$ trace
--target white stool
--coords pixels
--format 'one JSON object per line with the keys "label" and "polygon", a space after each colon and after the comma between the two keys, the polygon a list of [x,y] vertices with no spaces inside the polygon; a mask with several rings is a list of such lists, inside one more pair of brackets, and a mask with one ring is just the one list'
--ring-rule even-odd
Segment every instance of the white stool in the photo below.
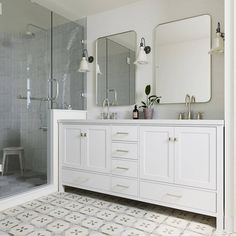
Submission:
{"label": "white stool", "polygon": [[20,165],[21,175],[23,175],[23,156],[24,148],[22,147],[6,147],[8,148],[3,148],[3,154],[2,171],[2,177],[3,175],[6,167],[7,170],[8,168],[8,156],[13,155],[17,155],[19,157],[19,161]]}

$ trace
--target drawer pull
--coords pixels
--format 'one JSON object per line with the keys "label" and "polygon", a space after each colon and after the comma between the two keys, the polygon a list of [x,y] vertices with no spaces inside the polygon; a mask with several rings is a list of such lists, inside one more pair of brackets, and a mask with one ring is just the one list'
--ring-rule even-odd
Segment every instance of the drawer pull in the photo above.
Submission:
{"label": "drawer pull", "polygon": [[176,195],[167,193],[166,196],[177,198],[180,198],[178,199],[182,198],[182,195]]}
{"label": "drawer pull", "polygon": [[126,189],[130,188],[129,187],[129,186],[117,184],[116,187]]}
{"label": "drawer pull", "polygon": [[130,152],[127,150],[116,150],[116,152],[126,153]]}
{"label": "drawer pull", "polygon": [[129,168],[121,167],[117,166],[119,167],[114,168],[117,169],[127,171],[129,170]]}
{"label": "drawer pull", "polygon": [[124,132],[118,132],[115,134],[120,135],[128,135],[130,133]]}

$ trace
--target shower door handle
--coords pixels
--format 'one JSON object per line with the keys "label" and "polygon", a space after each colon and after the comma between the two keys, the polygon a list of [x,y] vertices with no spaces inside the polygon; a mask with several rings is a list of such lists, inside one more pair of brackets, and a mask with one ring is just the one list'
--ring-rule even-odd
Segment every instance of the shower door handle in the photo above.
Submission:
{"label": "shower door handle", "polygon": [[56,93],[54,97],[50,97],[51,91],[49,91],[48,96],[48,100],[50,101],[54,101],[58,98],[59,94],[59,83],[57,79],[49,79],[48,82],[48,88],[50,89],[52,85],[53,87],[53,82],[56,82]]}

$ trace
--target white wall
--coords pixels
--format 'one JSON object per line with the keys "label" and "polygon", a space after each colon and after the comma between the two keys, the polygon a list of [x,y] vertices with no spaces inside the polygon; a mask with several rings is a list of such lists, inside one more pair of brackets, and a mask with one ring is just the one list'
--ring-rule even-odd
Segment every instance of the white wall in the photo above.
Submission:
{"label": "white wall", "polygon": [[[152,46],[153,52],[148,55],[150,63],[147,65],[137,67],[136,84],[137,97],[141,97],[144,92],[144,88],[145,84],[153,83],[153,68],[152,63],[154,55],[153,40],[154,42],[154,28],[159,24],[175,20],[202,14],[210,14],[212,17],[212,32],[214,33],[218,20],[223,26],[224,20],[224,0],[142,0],[142,1],[113,10],[94,15],[88,17],[87,21],[88,25],[87,32],[88,47],[89,53],[95,55],[95,42],[97,38],[130,30],[136,30],[138,37],[138,44],[141,37],[145,37],[147,44]],[[223,119],[224,115],[224,59],[223,55],[215,55],[212,59],[212,98],[210,102],[206,104],[197,104],[193,106],[194,111],[199,111],[204,112],[204,118],[209,119]],[[92,72],[88,73],[87,82],[87,106],[89,118],[98,118],[101,108],[96,107],[95,102],[95,80],[94,63]],[[174,105],[157,105],[158,118],[177,118],[179,111],[186,111],[184,104],[178,104]],[[128,107],[117,107],[112,109],[119,112],[118,117],[123,118],[127,118],[131,117],[131,113],[133,106]],[[136,102],[140,104],[140,98]]]}

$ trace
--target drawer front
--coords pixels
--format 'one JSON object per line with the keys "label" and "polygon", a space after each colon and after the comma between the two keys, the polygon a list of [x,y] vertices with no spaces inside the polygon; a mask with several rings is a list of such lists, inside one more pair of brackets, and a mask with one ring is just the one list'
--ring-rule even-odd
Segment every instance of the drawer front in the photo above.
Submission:
{"label": "drawer front", "polygon": [[216,193],[212,192],[207,192],[199,190],[189,189],[184,188],[180,187],[166,186],[161,184],[153,183],[141,182],[140,185],[140,197],[143,198],[165,203],[170,204],[174,204],[180,206],[196,209],[214,213],[216,212]]}
{"label": "drawer front", "polygon": [[137,141],[138,139],[138,129],[137,127],[125,126],[113,126],[112,129],[112,140],[121,141]]}
{"label": "drawer front", "polygon": [[131,180],[120,178],[112,177],[112,187],[111,191],[114,193],[124,194],[125,195],[138,196],[138,182],[135,180]]}
{"label": "drawer front", "polygon": [[62,184],[65,185],[76,187],[80,187],[87,188],[85,187],[108,191],[110,190],[110,177],[91,173],[80,172],[72,170],[63,169],[62,172]]}
{"label": "drawer front", "polygon": [[112,174],[124,176],[129,177],[133,177],[137,178],[138,173],[138,169],[137,162],[131,161],[113,160],[112,161]]}
{"label": "drawer front", "polygon": [[131,159],[138,159],[138,148],[137,144],[118,143],[112,143],[112,157],[126,158]]}

